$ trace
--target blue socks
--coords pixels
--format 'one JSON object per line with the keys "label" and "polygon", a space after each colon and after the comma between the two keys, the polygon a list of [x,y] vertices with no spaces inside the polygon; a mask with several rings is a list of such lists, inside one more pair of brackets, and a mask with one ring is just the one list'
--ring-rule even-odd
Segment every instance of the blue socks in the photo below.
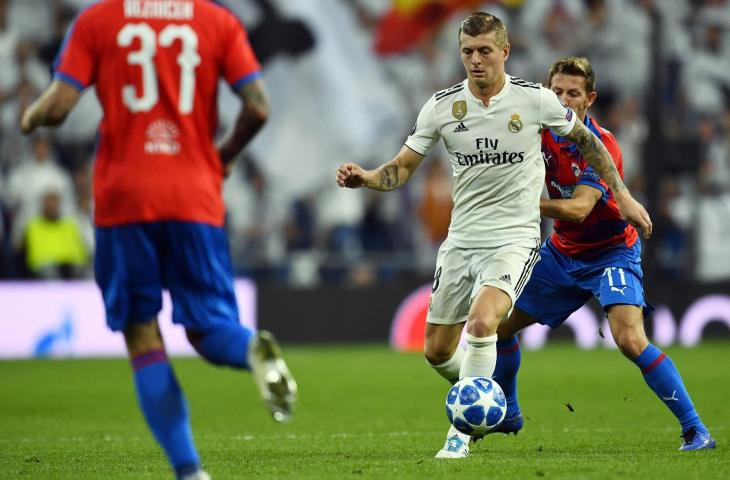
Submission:
{"label": "blue socks", "polygon": [[235,368],[246,369],[250,367],[248,363],[248,348],[253,332],[237,323],[217,323],[214,328],[206,332],[198,332],[201,336],[199,340],[195,342],[195,347],[199,354],[212,363],[217,365],[230,366]]}
{"label": "blue socks", "polygon": [[[694,407],[677,369],[669,357],[654,345],[650,344],[634,361],[641,371],[647,384],[667,406],[677,418],[684,432],[693,427],[701,431],[707,431]],[[493,378],[503,388],[507,401],[507,419],[520,412],[520,408],[517,399],[517,384],[516,377],[520,366],[521,358],[519,343],[517,335],[497,342],[498,358]]]}
{"label": "blue socks", "polygon": [[[154,350],[135,357],[131,360],[134,373],[134,379],[139,406],[148,425],[158,443],[163,449],[178,478],[196,471],[200,468],[200,460],[194,444],[186,400],[163,350]],[[248,359],[248,349],[253,332],[239,324],[217,324],[214,329],[204,333],[200,333],[195,346],[196,350],[211,363],[239,368],[249,368]]]}
{"label": "blue socks", "polygon": [[497,341],[497,361],[493,379],[503,388],[507,402],[507,409],[506,418],[510,418],[519,413],[520,409],[517,399],[517,373],[519,369],[521,361],[521,353],[518,338],[516,335],[507,339]]}
{"label": "blue socks", "polygon": [[701,431],[707,431],[694,407],[676,366],[666,354],[650,343],[647,347],[633,362],[640,368],[646,382],[655,393],[667,406],[678,419],[684,432],[693,427]]}
{"label": "blue socks", "polygon": [[134,378],[139,405],[147,423],[158,443],[164,450],[177,475],[181,476],[187,473],[196,471],[200,466],[200,460],[194,444],[186,401],[164,351],[156,350],[132,358]]}

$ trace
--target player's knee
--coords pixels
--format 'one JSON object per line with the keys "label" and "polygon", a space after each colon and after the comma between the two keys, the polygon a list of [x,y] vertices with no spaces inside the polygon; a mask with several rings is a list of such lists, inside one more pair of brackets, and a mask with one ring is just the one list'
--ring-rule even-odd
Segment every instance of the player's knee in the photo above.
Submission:
{"label": "player's knee", "polygon": [[204,336],[204,334],[198,331],[191,330],[189,329],[185,329],[186,335],[189,342],[197,351],[198,347]]}
{"label": "player's knee", "polygon": [[466,327],[468,333],[477,337],[483,337],[495,335],[499,326],[499,319],[495,312],[491,311],[484,312],[474,312],[469,314]]}
{"label": "player's knee", "polygon": [[147,323],[130,323],[124,330],[124,336],[128,351],[131,357],[157,350],[164,350],[164,343],[156,321],[151,321]]}
{"label": "player's knee", "polygon": [[442,364],[446,362],[453,356],[454,352],[444,347],[440,348],[435,348],[432,346],[430,347],[427,345],[424,351],[424,355],[429,364],[433,366]]}
{"label": "player's knee", "polygon": [[615,336],[615,340],[620,351],[628,358],[632,360],[636,358],[641,354],[648,344],[648,340],[642,330],[641,332],[632,329],[619,331]]}

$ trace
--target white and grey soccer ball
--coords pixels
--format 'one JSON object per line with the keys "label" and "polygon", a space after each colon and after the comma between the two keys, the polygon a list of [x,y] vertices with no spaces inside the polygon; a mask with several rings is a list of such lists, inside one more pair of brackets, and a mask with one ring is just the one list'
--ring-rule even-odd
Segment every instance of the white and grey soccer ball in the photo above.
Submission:
{"label": "white and grey soccer ball", "polygon": [[501,387],[492,379],[484,377],[465,377],[452,386],[447,395],[446,402],[446,411],[448,419],[455,428],[465,434],[476,436],[482,436],[495,429],[504,420],[507,408],[505,395]]}

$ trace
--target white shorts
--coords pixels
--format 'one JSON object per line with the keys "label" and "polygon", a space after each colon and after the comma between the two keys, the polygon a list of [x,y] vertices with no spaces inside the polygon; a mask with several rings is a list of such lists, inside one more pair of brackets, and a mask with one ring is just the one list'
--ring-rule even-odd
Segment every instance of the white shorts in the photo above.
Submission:
{"label": "white shorts", "polygon": [[533,267],[539,259],[539,239],[531,239],[491,249],[458,248],[450,245],[448,238],[440,247],[437,257],[436,268],[427,317],[427,323],[448,325],[466,322],[472,301],[482,287],[488,285],[498,288],[508,294],[512,301],[511,310],[530,277]]}

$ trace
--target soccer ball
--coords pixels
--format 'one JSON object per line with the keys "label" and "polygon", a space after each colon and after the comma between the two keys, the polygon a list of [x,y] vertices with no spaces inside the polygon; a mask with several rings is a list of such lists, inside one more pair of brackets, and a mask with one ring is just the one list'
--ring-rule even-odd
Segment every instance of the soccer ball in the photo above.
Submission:
{"label": "soccer ball", "polygon": [[506,414],[506,400],[503,390],[494,380],[484,377],[467,377],[460,380],[449,390],[446,400],[446,413],[451,424],[458,430],[463,433],[474,436],[483,436],[497,427],[503,420]]}

